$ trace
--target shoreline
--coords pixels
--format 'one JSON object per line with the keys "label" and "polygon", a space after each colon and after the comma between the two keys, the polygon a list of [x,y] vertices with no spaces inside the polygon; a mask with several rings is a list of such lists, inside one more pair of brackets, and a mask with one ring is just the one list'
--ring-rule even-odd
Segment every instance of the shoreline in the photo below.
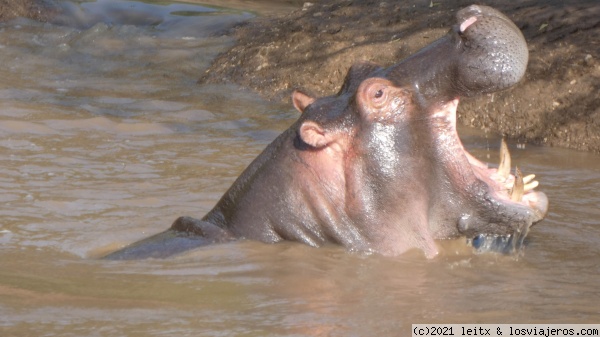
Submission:
{"label": "shoreline", "polygon": [[[370,61],[383,66],[394,64],[444,35],[453,23],[455,12],[474,1],[454,1],[434,2],[419,0],[393,2],[336,0],[315,2],[286,14],[256,18],[234,28],[232,34],[237,42],[230,50],[220,55],[200,78],[199,83],[234,83],[251,89],[271,100],[290,101],[289,96],[292,90],[300,88],[317,96],[331,95],[338,91],[348,68],[358,61]],[[516,6],[511,0],[490,0],[478,2],[499,9],[512,19],[523,32],[529,45],[530,59],[525,77],[520,83],[506,91],[462,100],[458,112],[458,124],[497,133],[518,142],[560,147],[600,153],[600,2],[587,0],[575,0],[567,4],[557,0],[530,0]]]}

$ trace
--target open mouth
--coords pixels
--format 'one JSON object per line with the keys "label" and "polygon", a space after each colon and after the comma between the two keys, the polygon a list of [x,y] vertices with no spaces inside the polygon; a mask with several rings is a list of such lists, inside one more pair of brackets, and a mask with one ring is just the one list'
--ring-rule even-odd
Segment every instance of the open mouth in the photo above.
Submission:
{"label": "open mouth", "polygon": [[[465,150],[465,153],[471,165],[476,176],[490,186],[493,190],[494,194],[498,199],[523,205],[530,208],[535,214],[537,218],[541,219],[545,215],[547,208],[547,199],[545,194],[534,190],[539,184],[534,174],[524,176],[519,168],[515,165],[514,174],[511,171],[511,158],[506,141],[502,138],[500,146],[500,158],[498,168],[488,168],[488,165],[475,158]],[[524,245],[524,241],[529,231],[530,227],[534,225],[536,220],[532,221],[518,228],[514,233],[505,235],[491,234],[480,234],[467,240],[468,244],[474,247],[477,252],[499,252],[507,254],[519,253]]]}
{"label": "open mouth", "polygon": [[[533,174],[524,175],[518,167],[512,169],[511,156],[506,142],[503,138],[500,145],[500,155],[498,167],[492,167],[476,158],[467,151],[460,140],[456,128],[456,108],[459,100],[454,100],[440,111],[439,117],[444,116],[449,124],[449,128],[458,146],[452,149],[457,157],[466,158],[466,162],[457,158],[458,162],[464,163],[461,167],[468,166],[473,174],[473,178],[479,181],[481,186],[486,186],[485,197],[480,200],[485,200],[484,212],[486,216],[477,220],[479,222],[488,222],[489,226],[484,226],[480,229],[471,229],[479,225],[470,224],[466,235],[468,244],[474,247],[477,252],[485,252],[490,251],[510,254],[520,251],[531,226],[543,219],[548,209],[548,199],[544,193],[534,190],[540,185]],[[471,217],[467,213],[466,217]]]}
{"label": "open mouth", "polygon": [[540,203],[548,201],[546,199],[541,200],[539,192],[533,191],[539,184],[534,174],[524,176],[518,167],[515,167],[514,174],[511,173],[511,158],[506,141],[502,139],[500,147],[500,159],[498,168],[489,168],[488,165],[478,160],[465,150],[465,154],[477,178],[487,183],[493,190],[498,198],[527,206],[536,212],[541,218],[545,213],[545,207]]}

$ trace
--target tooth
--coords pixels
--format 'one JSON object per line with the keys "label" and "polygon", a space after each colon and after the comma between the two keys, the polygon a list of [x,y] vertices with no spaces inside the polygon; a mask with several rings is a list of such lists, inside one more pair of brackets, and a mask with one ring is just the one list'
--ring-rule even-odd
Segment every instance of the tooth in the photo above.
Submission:
{"label": "tooth", "polygon": [[538,181],[534,181],[530,183],[526,183],[524,187],[524,192],[526,192],[532,190],[538,186],[539,184],[539,182]]}
{"label": "tooth", "polygon": [[500,163],[497,172],[498,175],[506,180],[509,177],[511,165],[511,161],[510,154],[506,142],[503,138],[501,142],[500,153]]}
{"label": "tooth", "polygon": [[535,178],[535,174],[531,174],[523,178],[523,182],[526,184],[527,184],[533,180]]}
{"label": "tooth", "polygon": [[524,193],[524,184],[522,174],[520,170],[516,166],[515,171],[515,182],[511,192],[511,200],[517,202],[521,201],[522,197]]}

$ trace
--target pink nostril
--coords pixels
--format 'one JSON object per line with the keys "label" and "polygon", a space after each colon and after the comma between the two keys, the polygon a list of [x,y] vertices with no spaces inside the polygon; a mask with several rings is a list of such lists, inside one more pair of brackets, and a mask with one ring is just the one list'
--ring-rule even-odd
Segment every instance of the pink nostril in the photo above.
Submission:
{"label": "pink nostril", "polygon": [[460,32],[464,32],[468,27],[477,21],[477,17],[473,16],[469,18],[462,23],[461,22],[460,28]]}

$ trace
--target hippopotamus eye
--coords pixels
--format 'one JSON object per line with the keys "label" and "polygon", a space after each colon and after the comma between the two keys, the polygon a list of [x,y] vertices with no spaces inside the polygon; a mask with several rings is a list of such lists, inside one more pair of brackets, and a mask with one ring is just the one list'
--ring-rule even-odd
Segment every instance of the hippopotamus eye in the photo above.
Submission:
{"label": "hippopotamus eye", "polygon": [[364,107],[364,111],[367,113],[375,112],[384,108],[389,102],[390,94],[393,94],[393,84],[388,80],[383,78],[373,77],[374,78],[369,78],[363,81],[357,90],[357,100]]}

